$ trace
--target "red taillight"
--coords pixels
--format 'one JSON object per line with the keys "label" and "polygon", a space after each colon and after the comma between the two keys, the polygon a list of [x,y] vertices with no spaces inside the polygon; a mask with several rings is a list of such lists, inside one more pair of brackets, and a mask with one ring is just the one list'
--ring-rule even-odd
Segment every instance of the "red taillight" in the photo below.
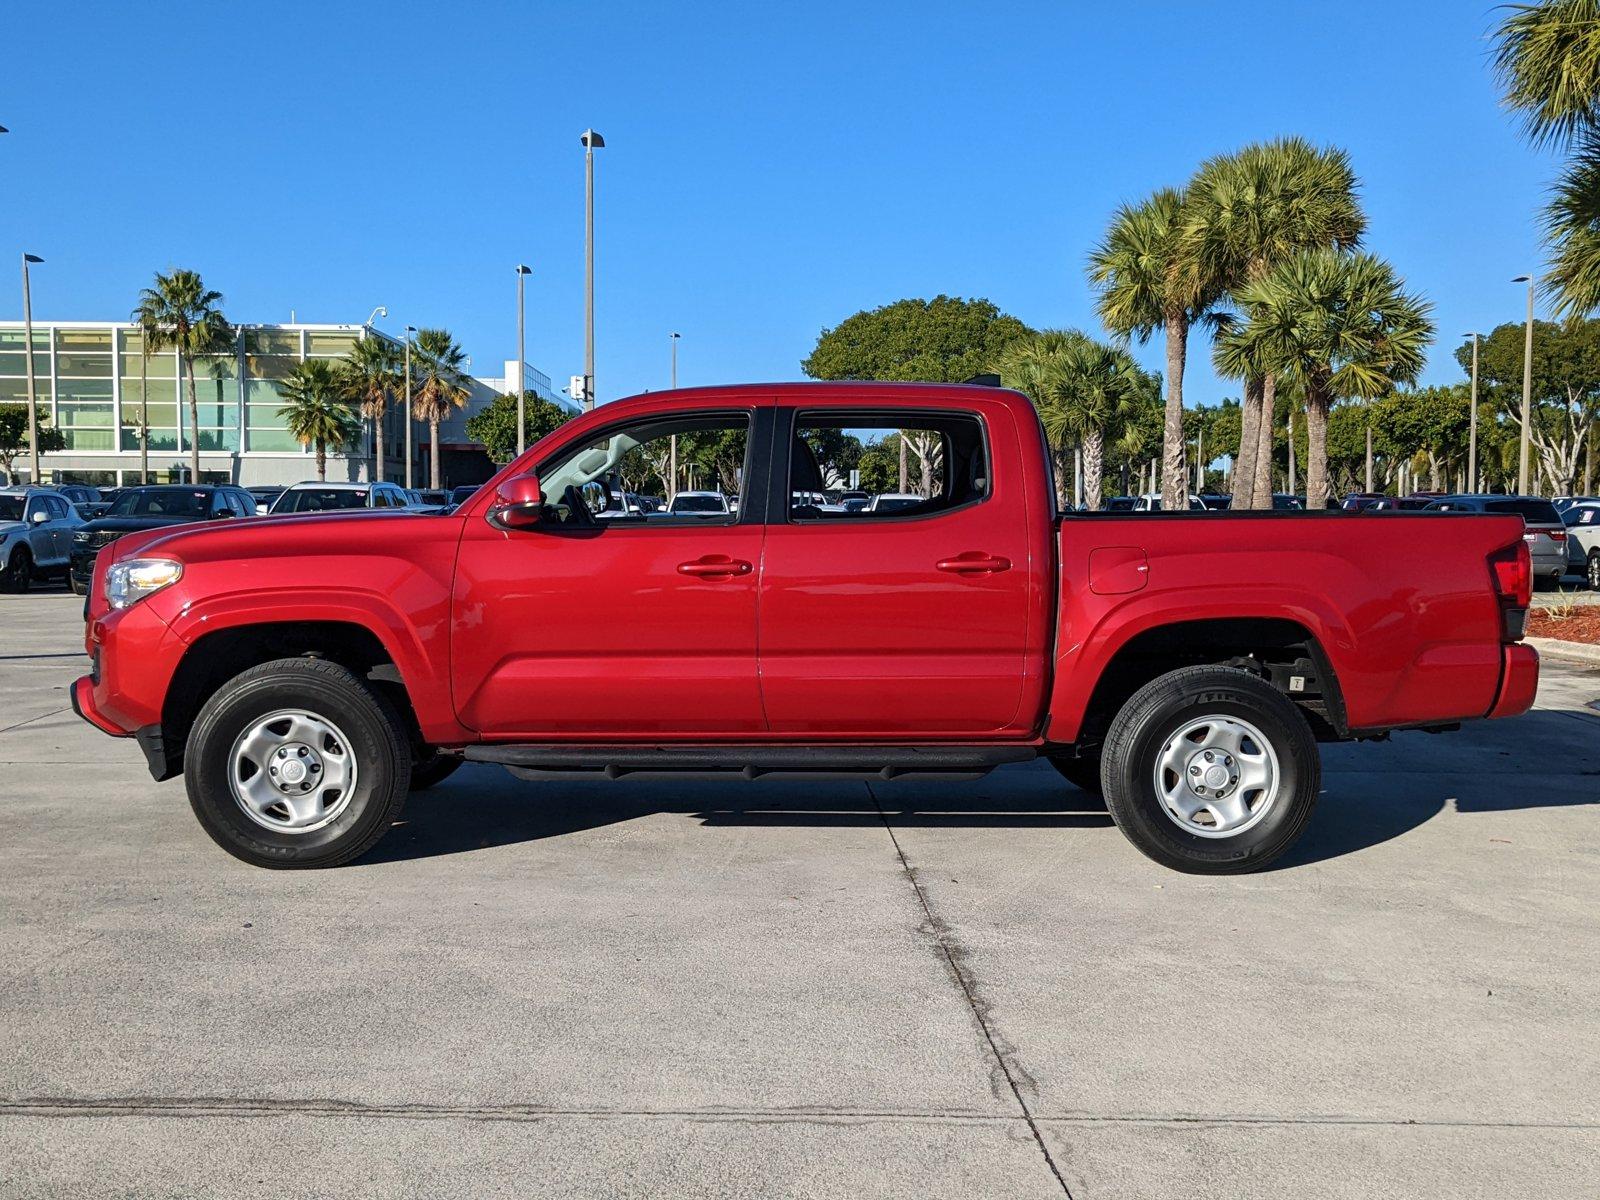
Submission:
{"label": "red taillight", "polygon": [[1494,553],[1489,560],[1494,577],[1497,593],[1503,605],[1525,609],[1530,605],[1532,592],[1532,571],[1530,553],[1525,541],[1519,541]]}
{"label": "red taillight", "polygon": [[1567,535],[1566,530],[1552,530],[1546,532],[1550,539],[1557,544],[1561,544],[1565,542]]}

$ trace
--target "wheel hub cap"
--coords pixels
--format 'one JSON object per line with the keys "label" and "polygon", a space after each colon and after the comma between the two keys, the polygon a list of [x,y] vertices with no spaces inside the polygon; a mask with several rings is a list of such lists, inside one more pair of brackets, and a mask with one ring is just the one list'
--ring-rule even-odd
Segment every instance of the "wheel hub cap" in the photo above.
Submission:
{"label": "wheel hub cap", "polygon": [[322,828],[337,818],[347,807],[356,787],[356,764],[346,736],[334,723],[318,714],[300,710],[281,710],[260,718],[245,729],[234,744],[230,758],[230,789],[242,812],[254,823],[278,832],[301,834]]}
{"label": "wheel hub cap", "polygon": [[1279,767],[1275,749],[1255,725],[1234,716],[1217,714],[1189,720],[1164,741],[1155,770],[1155,791],[1168,818],[1187,832],[1207,838],[1233,837],[1254,826],[1267,815],[1275,802],[1279,788]]}

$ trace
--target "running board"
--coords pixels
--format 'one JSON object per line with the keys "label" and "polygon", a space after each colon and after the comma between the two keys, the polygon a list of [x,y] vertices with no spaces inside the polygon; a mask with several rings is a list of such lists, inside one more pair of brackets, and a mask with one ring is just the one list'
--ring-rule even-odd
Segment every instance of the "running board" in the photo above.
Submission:
{"label": "running board", "polygon": [[775,774],[890,779],[912,776],[977,779],[1002,764],[1032,760],[1039,752],[1033,745],[1001,746],[842,745],[838,746],[574,744],[478,744],[465,747],[461,753],[466,760],[504,765],[520,779],[617,778],[636,775],[693,775],[752,779]]}

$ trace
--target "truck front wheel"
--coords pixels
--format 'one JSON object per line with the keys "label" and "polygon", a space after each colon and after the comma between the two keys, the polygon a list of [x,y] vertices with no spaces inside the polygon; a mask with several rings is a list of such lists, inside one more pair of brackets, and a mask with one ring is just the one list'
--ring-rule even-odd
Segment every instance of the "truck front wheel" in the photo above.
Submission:
{"label": "truck front wheel", "polygon": [[1158,677],[1135,693],[1112,721],[1103,752],[1107,807],[1120,829],[1141,852],[1165,866],[1195,874],[1232,874],[1262,869],[1285,852],[1300,836],[1310,818],[1320,786],[1320,766],[1315,739],[1301,712],[1272,686],[1242,669],[1206,666],[1181,669]]}
{"label": "truck front wheel", "polygon": [[247,670],[223,685],[200,709],[185,751],[185,779],[190,802],[203,828],[224,850],[253,865],[271,868],[312,868],[336,866],[362,854],[381,838],[398,816],[409,789],[412,757],[401,720],[386,700],[345,667],[324,660],[301,658],[270,661]]}

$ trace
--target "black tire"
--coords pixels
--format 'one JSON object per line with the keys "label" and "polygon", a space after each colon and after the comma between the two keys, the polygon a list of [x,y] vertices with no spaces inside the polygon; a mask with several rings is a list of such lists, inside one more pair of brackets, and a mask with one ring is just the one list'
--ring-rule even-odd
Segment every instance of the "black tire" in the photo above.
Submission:
{"label": "black tire", "polygon": [[68,579],[69,587],[74,594],[81,596],[87,595],[89,588],[88,582],[80,582],[76,576],[72,575],[69,570]]}
{"label": "black tire", "polygon": [[457,756],[436,753],[419,762],[414,762],[411,769],[410,790],[414,792],[428,789],[442,782],[455,772],[462,764],[464,760]]}
{"label": "black tire", "polygon": [[[1194,874],[1234,874],[1261,870],[1289,849],[1302,833],[1311,816],[1320,786],[1320,762],[1316,743],[1306,719],[1291,701],[1257,676],[1233,667],[1201,666],[1173,671],[1150,682],[1133,695],[1112,721],[1103,750],[1103,779],[1108,810],[1121,830],[1140,851],[1163,866]],[[1276,792],[1270,796],[1263,790],[1254,800],[1242,790],[1234,793],[1248,811],[1260,811],[1243,819],[1238,834],[1207,835],[1190,831],[1201,826],[1199,820],[1183,825],[1157,794],[1156,772],[1165,748],[1185,727],[1210,717],[1237,718],[1255,727],[1267,744],[1266,753],[1276,757]],[[1207,812],[1204,818],[1216,824],[1216,814]],[[1203,754],[1203,741],[1196,743],[1196,754]],[[1175,788],[1180,776],[1168,775]]]}
{"label": "black tire", "polygon": [[[255,866],[278,869],[326,868],[346,863],[369,850],[397,820],[410,787],[412,755],[402,721],[389,702],[347,669],[324,659],[279,659],[253,667],[224,684],[203,706],[188,739],[185,755],[185,781],[191,805],[204,830],[227,852]],[[322,828],[290,833],[265,826],[246,814],[243,802],[234,796],[232,756],[236,742],[253,724],[281,710],[303,710],[333,724],[344,737],[356,776],[343,809]]]}
{"label": "black tire", "polygon": [[1586,576],[1588,585],[1591,590],[1600,591],[1600,547],[1589,552],[1586,565]]}
{"label": "black tire", "polygon": [[22,593],[28,591],[31,585],[33,573],[33,563],[30,551],[24,546],[18,546],[11,553],[0,573],[0,592],[11,593]]}
{"label": "black tire", "polygon": [[1101,760],[1098,755],[1079,757],[1063,755],[1049,756],[1049,762],[1067,782],[1089,795],[1098,798],[1103,795],[1101,776]]}

